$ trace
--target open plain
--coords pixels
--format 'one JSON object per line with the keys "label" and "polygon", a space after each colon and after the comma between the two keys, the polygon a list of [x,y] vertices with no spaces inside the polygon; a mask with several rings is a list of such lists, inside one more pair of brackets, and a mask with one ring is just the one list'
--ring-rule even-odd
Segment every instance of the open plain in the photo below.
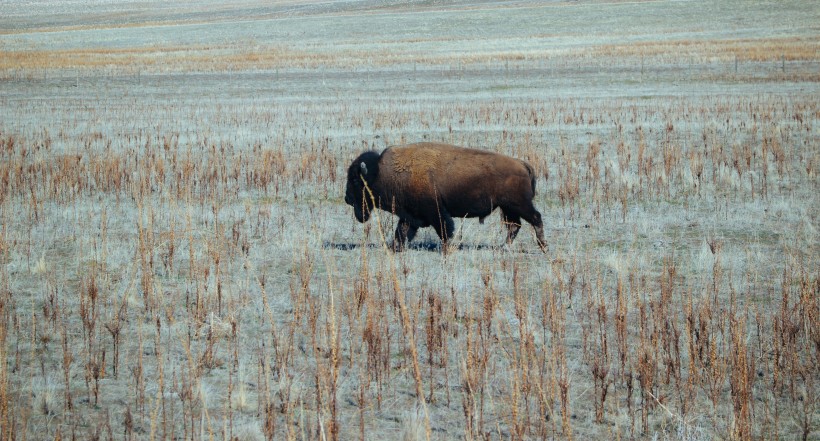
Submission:
{"label": "open plain", "polygon": [[[325,439],[820,439],[820,247],[820,7],[808,1],[332,1],[80,1],[0,1],[0,369],[0,439],[190,440]],[[444,256],[432,229],[421,230],[411,250],[395,254],[387,250],[397,218],[383,212],[363,226],[343,200],[347,166],[360,152],[424,139],[498,151],[528,161],[539,175],[535,204],[543,215],[549,251],[541,254],[528,224],[510,247],[499,218],[456,220],[455,248]]]}

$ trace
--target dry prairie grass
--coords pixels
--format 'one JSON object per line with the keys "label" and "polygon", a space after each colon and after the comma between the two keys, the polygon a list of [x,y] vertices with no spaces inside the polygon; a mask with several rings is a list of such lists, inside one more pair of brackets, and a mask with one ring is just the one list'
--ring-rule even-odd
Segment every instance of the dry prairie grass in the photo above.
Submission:
{"label": "dry prairie grass", "polygon": [[708,61],[713,60],[732,61],[737,60],[742,62],[751,61],[755,62],[788,61],[816,61],[820,50],[820,41],[814,38],[787,37],[782,38],[738,39],[712,40],[683,40],[636,42],[627,44],[607,45],[585,49],[589,56],[598,57],[639,57],[656,58],[662,60],[695,60]]}
{"label": "dry prairie grass", "polygon": [[[390,437],[387,426],[426,438],[567,438],[609,436],[639,438],[686,433],[728,438],[813,436],[817,429],[817,284],[816,203],[801,208],[793,201],[817,190],[817,150],[810,148],[818,115],[815,101],[737,98],[656,101],[649,107],[618,102],[527,104],[510,111],[500,102],[435,110],[444,124],[462,119],[478,126],[505,121],[522,131],[502,134],[495,149],[529,159],[544,177],[539,204],[554,222],[551,256],[479,246],[500,239],[465,224],[461,247],[446,258],[425,249],[392,255],[380,232],[389,233],[392,221],[386,214],[364,232],[352,231],[340,195],[349,148],[327,139],[290,150],[262,145],[250,138],[236,144],[166,132],[119,139],[56,128],[30,133],[4,131],[1,137],[3,291],[1,299],[5,361],[0,377],[4,439],[55,437],[198,439],[245,437],[305,439]],[[595,130],[599,137],[582,146],[535,142],[542,126]],[[380,113],[381,125],[402,127],[415,118],[437,119],[413,105],[406,111]],[[763,206],[772,218],[757,227],[743,218]],[[230,128],[232,108],[215,109],[211,120]],[[710,116],[729,111],[740,117],[715,123]],[[354,121],[371,111],[360,107],[345,117]],[[288,118],[279,122],[293,130],[306,122]],[[520,247],[536,246],[525,238]]]}
{"label": "dry prairie grass", "polygon": [[[81,50],[7,51],[0,59],[6,68],[28,72],[112,69],[111,75],[67,84],[16,77],[2,81],[0,148],[0,440],[83,439],[813,439],[820,429],[820,281],[818,243],[820,140],[816,80],[805,78],[818,49],[810,38],[709,40],[597,46],[576,53],[515,51],[483,48],[433,55],[413,47],[449,37],[402,40],[394,52],[377,42],[363,50],[294,50],[262,45],[252,50],[226,45]],[[460,221],[454,251],[442,257],[432,235],[420,231],[415,248],[396,255],[388,250],[395,217],[383,212],[367,226],[355,225],[342,198],[347,163],[362,150],[421,139],[432,139],[494,150],[529,161],[539,175],[537,205],[545,217],[551,254],[543,257],[533,238],[522,234],[515,247],[500,247],[503,235],[497,222]],[[664,78],[669,59],[718,59],[731,70],[734,59],[779,63],[784,53],[804,70],[778,77],[761,75],[765,90],[731,77]],[[646,57],[645,76],[638,89],[629,89],[635,80],[599,68]],[[439,75],[440,64],[488,63],[487,73]],[[132,69],[179,71],[141,84],[127,76]],[[279,67],[295,69],[290,76],[253,75]],[[538,83],[550,68],[569,77]]]}
{"label": "dry prairie grass", "polygon": [[335,58],[328,55],[299,53],[276,47],[256,48],[250,51],[228,46],[218,47],[179,47],[151,46],[153,47],[118,49],[90,49],[17,51],[0,52],[0,69],[40,70],[115,68],[124,68],[184,72],[200,71],[211,72],[223,72],[233,69],[239,70],[254,69],[272,69],[282,67],[294,67],[313,68],[326,63],[331,64]]}
{"label": "dry prairie grass", "polygon": [[[216,72],[319,68],[342,69],[401,68],[415,66],[454,68],[504,66],[518,68],[546,68],[576,64],[582,67],[590,58],[601,64],[641,66],[635,59],[651,59],[653,63],[676,63],[711,65],[715,63],[758,62],[819,62],[820,47],[817,39],[792,37],[733,40],[684,40],[637,42],[620,44],[588,45],[581,50],[545,46],[524,51],[488,49],[458,53],[429,54],[426,49],[432,41],[409,40],[396,42],[375,42],[369,47],[333,48],[322,44],[313,49],[250,43],[240,45],[170,46],[157,45],[117,49],[87,49],[0,51],[0,72],[53,71],[72,69],[87,71],[114,69],[150,72]],[[437,44],[470,45],[474,40],[439,40]]]}

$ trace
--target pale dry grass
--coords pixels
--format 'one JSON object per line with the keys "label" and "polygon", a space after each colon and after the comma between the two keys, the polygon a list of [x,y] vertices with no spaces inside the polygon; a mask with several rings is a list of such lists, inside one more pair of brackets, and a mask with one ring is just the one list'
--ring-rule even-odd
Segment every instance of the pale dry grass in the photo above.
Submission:
{"label": "pale dry grass", "polygon": [[[770,77],[761,66],[752,67],[768,88],[758,89],[732,77],[733,51],[753,50],[754,39],[700,42],[681,56],[684,43],[662,41],[635,47],[611,46],[612,54],[581,53],[554,60],[501,49],[499,59],[485,48],[443,55],[367,53],[341,52],[311,61],[312,53],[237,51],[234,46],[180,46],[162,53],[181,74],[137,80],[118,70],[69,83],[38,79],[37,70],[149,66],[160,54],[141,49],[48,51],[24,56],[15,68],[27,72],[2,84],[16,90],[0,99],[5,117],[0,126],[0,432],[4,439],[600,439],[787,439],[816,436],[818,429],[818,214],[818,99],[814,80]],[[536,203],[548,224],[550,255],[542,255],[527,228],[512,247],[505,247],[499,218],[460,221],[454,249],[444,257],[432,232],[421,230],[414,249],[395,255],[386,250],[396,219],[385,212],[367,226],[356,225],[342,199],[347,162],[362,150],[422,139],[432,139],[494,150],[528,160],[539,176]],[[667,74],[666,57],[719,57],[729,83]],[[648,59],[640,89],[630,89],[633,79],[589,67],[643,55]],[[795,51],[792,60],[811,61],[798,39],[784,38],[760,49],[763,62],[778,61],[777,51]],[[490,64],[485,73],[456,70],[443,76],[434,71],[443,62]],[[307,70],[277,77],[253,74],[278,65]],[[538,84],[544,67],[573,75]],[[191,72],[210,69],[229,72],[208,77]],[[347,56],[364,68],[348,72]],[[420,63],[419,73],[398,63]],[[545,93],[545,85],[568,88]]]}
{"label": "pale dry grass", "polygon": [[820,50],[820,42],[815,38],[788,37],[784,38],[683,40],[632,42],[627,44],[605,45],[584,49],[587,55],[593,57],[611,57],[615,59],[620,57],[647,58],[670,61],[679,60],[708,62],[721,61],[759,62],[796,61],[816,61]]}
{"label": "pale dry grass", "polygon": [[543,69],[571,65],[585,65],[590,59],[602,65],[627,66],[644,69],[646,63],[679,63],[696,66],[724,63],[731,69],[732,63],[763,62],[820,62],[820,43],[814,38],[789,37],[785,38],[764,37],[753,39],[642,41],[614,44],[586,44],[582,50],[572,50],[545,45],[525,51],[491,49],[433,54],[426,49],[432,44],[449,44],[454,47],[475,44],[472,40],[453,39],[435,42],[410,40],[395,42],[374,42],[367,46],[361,45],[338,48],[318,45],[313,48],[290,47],[286,44],[262,44],[244,41],[241,45],[175,46],[153,44],[149,46],[112,49],[107,48],[0,51],[0,71],[24,76],[26,71],[59,71],[63,69],[74,69],[87,73],[104,70],[114,70],[149,73],[156,72],[200,72],[267,71],[281,69],[332,69],[411,68],[486,69],[490,66]]}
{"label": "pale dry grass", "polygon": [[[232,144],[168,132],[132,138],[126,154],[109,147],[115,139],[57,128],[34,132],[5,132],[2,138],[4,214],[2,234],[6,279],[6,429],[106,436],[107,429],[133,439],[149,433],[160,438],[261,437],[315,438],[389,436],[501,437],[692,436],[749,437],[815,433],[816,385],[811,382],[817,283],[814,203],[800,204],[816,187],[816,152],[800,147],[811,142],[817,112],[809,101],[736,97],[731,100],[699,98],[626,105],[619,100],[513,107],[501,101],[430,111],[416,105],[405,108],[418,118],[475,125],[507,123],[521,131],[499,134],[494,149],[530,160],[542,176],[537,204],[552,222],[551,255],[544,258],[526,233],[513,248],[494,248],[502,236],[499,226],[462,222],[458,249],[446,256],[423,248],[392,256],[384,247],[380,229],[389,236],[395,220],[385,214],[363,231],[351,225],[349,210],[340,200],[349,148],[333,138],[291,149],[261,146],[252,138]],[[536,140],[542,127],[558,124],[567,132],[595,130],[591,141]],[[399,127],[414,118],[403,112],[380,112],[380,124]],[[229,130],[236,108],[213,109],[215,118]],[[728,108],[741,118],[716,123],[711,117]],[[346,117],[354,121],[373,111],[362,106]],[[336,119],[336,109],[327,109],[319,121]],[[756,136],[742,128],[756,118]],[[736,139],[740,147],[727,148],[723,137]],[[289,131],[306,122],[287,118]],[[427,231],[418,240],[436,241]],[[763,211],[762,224],[750,217]]]}

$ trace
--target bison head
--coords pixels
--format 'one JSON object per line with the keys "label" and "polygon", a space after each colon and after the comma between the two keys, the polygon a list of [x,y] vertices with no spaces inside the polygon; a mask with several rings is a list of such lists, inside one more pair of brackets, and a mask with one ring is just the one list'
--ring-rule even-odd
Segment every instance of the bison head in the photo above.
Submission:
{"label": "bison head", "polygon": [[365,182],[370,189],[375,192],[373,185],[378,175],[378,164],[380,156],[377,152],[369,151],[362,154],[352,162],[348,170],[347,184],[345,198],[345,202],[353,207],[355,216],[358,221],[363,223],[369,220],[370,214],[373,208],[373,201],[365,186]]}

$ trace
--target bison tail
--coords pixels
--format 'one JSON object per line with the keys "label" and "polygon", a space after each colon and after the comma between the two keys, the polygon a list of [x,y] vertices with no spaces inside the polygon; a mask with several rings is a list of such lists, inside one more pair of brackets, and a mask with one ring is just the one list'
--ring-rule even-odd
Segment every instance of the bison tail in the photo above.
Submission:
{"label": "bison tail", "polygon": [[526,169],[530,177],[531,182],[531,186],[533,194],[534,196],[536,193],[536,185],[537,177],[532,167],[526,162],[522,161],[522,163]]}

